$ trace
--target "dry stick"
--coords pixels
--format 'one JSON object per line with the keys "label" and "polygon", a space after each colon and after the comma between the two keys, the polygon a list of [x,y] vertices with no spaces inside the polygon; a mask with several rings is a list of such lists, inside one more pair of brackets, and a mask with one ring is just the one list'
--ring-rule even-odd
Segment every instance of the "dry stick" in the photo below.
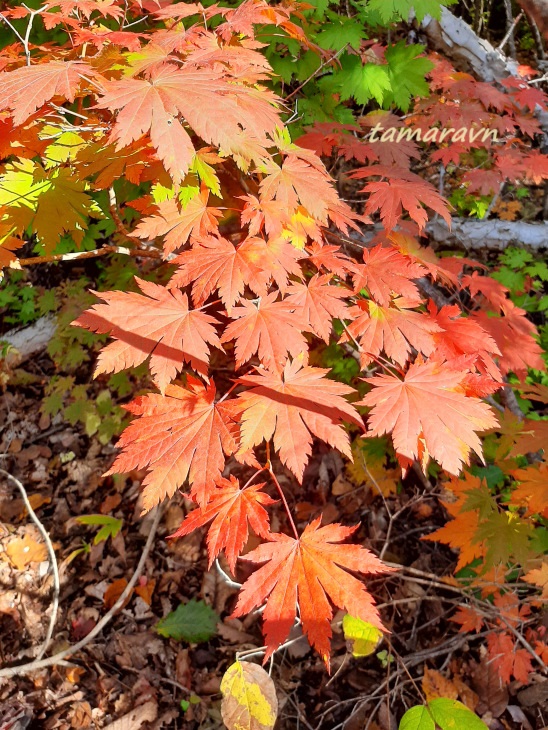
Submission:
{"label": "dry stick", "polygon": [[46,544],[50,560],[53,579],[53,588],[52,611],[46,636],[36,656],[36,661],[41,660],[47,650],[53,635],[58,613],[60,588],[60,580],[58,566],[54,548],[48,533],[31,506],[25,487],[18,479],[4,469],[0,469],[0,473],[4,475],[7,479],[17,486],[21,494],[23,501],[31,519],[37,527]]}
{"label": "dry stick", "polygon": [[510,44],[510,55],[515,61],[516,55],[516,50],[513,35],[515,28],[525,14],[521,11],[517,17],[512,22],[512,15],[511,0],[504,0],[507,17],[507,24],[508,30],[497,49],[501,54],[507,42]]}
{"label": "dry stick", "polygon": [[66,657],[79,651],[89,644],[108,624],[117,612],[121,608],[133,589],[142,572],[153,544],[163,511],[159,505],[156,512],[149,535],[137,566],[133,575],[123,592],[112,607],[85,638],[74,645],[50,657],[18,666],[0,669],[0,678],[7,677],[19,676],[57,664]]}

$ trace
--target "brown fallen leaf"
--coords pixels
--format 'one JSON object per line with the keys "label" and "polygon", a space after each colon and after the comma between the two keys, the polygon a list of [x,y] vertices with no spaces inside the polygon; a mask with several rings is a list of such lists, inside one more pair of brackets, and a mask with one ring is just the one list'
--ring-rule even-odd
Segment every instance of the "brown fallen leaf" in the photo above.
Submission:
{"label": "brown fallen leaf", "polygon": [[450,679],[446,678],[438,671],[434,669],[425,668],[422,683],[422,688],[428,702],[437,698],[441,698],[458,699],[458,690]]}
{"label": "brown fallen leaf", "polygon": [[28,534],[21,538],[16,538],[10,541],[6,547],[6,553],[14,567],[18,570],[24,570],[32,562],[41,562],[47,559],[47,547],[42,543],[38,542]]}
{"label": "brown fallen leaf", "polygon": [[[127,586],[127,581],[124,577],[116,580],[107,587],[103,599],[105,607],[110,609],[115,604]],[[131,598],[131,593],[124,602],[123,607],[127,606]]]}
{"label": "brown fallen leaf", "polygon": [[133,710],[117,720],[104,727],[104,730],[139,730],[145,722],[153,722],[157,717],[158,711],[157,704],[154,700],[150,700],[136,707]]}

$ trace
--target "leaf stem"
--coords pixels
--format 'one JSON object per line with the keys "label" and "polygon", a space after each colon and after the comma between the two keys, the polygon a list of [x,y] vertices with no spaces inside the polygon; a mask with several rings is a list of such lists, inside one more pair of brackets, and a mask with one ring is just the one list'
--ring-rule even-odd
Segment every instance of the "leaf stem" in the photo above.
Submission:
{"label": "leaf stem", "polygon": [[282,488],[271,467],[270,459],[268,459],[267,466],[264,468],[268,469],[269,473],[277,488],[288,517],[290,523],[295,536],[296,540],[300,540],[300,537],[287,502],[285,495]]}

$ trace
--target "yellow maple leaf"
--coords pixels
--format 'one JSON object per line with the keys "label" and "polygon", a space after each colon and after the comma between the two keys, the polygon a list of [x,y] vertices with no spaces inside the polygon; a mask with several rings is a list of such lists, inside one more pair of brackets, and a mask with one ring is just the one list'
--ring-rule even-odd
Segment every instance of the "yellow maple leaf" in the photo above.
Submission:
{"label": "yellow maple leaf", "polygon": [[10,541],[6,548],[6,554],[14,566],[18,570],[23,570],[32,562],[43,562],[47,557],[47,547],[42,543],[38,542],[28,534],[21,538],[16,538]]}

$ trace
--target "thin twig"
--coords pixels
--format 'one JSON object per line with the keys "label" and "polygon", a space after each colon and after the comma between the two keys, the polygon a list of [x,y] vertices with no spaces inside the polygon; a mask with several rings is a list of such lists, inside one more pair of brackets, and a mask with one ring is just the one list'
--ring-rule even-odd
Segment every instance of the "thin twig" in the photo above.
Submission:
{"label": "thin twig", "polygon": [[162,514],[162,509],[159,505],[156,511],[146,543],[134,573],[123,592],[113,606],[88,634],[78,643],[48,658],[13,667],[0,668],[0,678],[7,677],[19,676],[57,664],[67,656],[77,653],[86,646],[105,628],[125,602],[141,574],[153,544]]}
{"label": "thin twig", "polygon": [[306,85],[315,77],[321,72],[324,67],[334,61],[347,49],[348,43],[347,43],[335,54],[327,59],[304,81],[292,92],[286,97],[284,101],[286,102],[300,91]]}
{"label": "thin twig", "polygon": [[53,636],[53,633],[57,619],[59,603],[60,585],[60,580],[57,560],[51,539],[47,531],[35,513],[30,502],[25,488],[21,481],[8,472],[0,468],[0,473],[4,475],[7,479],[17,486],[21,494],[23,501],[31,519],[34,523],[45,541],[50,559],[52,575],[53,575],[53,586],[52,609],[48,628],[46,636],[36,656],[36,661],[39,661],[45,654]]}
{"label": "thin twig", "polygon": [[148,258],[161,259],[162,255],[159,251],[139,249],[130,249],[119,246],[108,245],[96,250],[32,257],[30,258],[18,259],[11,268],[19,268],[32,265],[56,262],[63,262],[94,258],[110,254],[119,254],[137,257],[144,257]]}
{"label": "thin twig", "polygon": [[498,618],[502,621],[513,634],[518,642],[526,649],[539,665],[542,669],[542,671],[546,673],[548,667],[531,645],[525,638],[511,623],[507,621],[503,615],[500,615]]}

